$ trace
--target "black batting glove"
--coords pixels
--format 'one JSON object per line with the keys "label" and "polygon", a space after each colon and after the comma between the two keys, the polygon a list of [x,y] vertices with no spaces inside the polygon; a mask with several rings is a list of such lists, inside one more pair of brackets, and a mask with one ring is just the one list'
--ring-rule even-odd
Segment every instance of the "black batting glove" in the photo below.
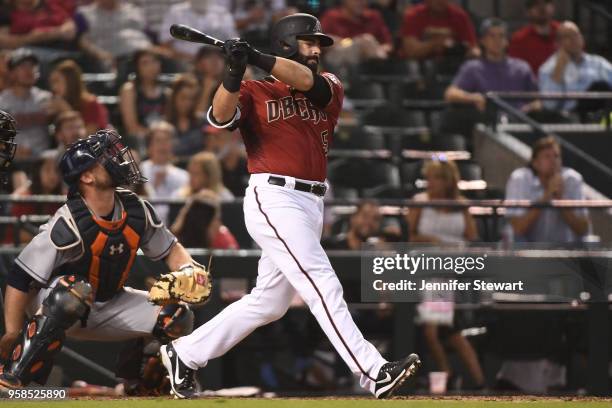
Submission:
{"label": "black batting glove", "polygon": [[248,61],[248,57],[250,46],[244,41],[240,39],[231,39],[224,42],[223,48],[227,57],[227,68],[223,80],[223,87],[230,92],[238,92],[240,88],[240,84],[244,75]]}

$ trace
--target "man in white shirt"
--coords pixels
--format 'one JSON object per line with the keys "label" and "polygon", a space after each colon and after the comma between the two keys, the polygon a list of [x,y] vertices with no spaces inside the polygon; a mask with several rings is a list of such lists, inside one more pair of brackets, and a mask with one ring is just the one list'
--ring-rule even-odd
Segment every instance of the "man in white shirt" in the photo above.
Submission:
{"label": "man in white shirt", "polygon": [[[162,120],[151,125],[147,139],[148,149],[148,160],[143,161],[140,166],[142,174],[150,181],[146,184],[148,196],[152,198],[170,198],[175,195],[176,191],[186,186],[189,182],[189,175],[186,171],[175,166],[172,163],[173,154],[172,154],[175,137],[175,128],[169,123]],[[169,206],[165,204],[153,205],[160,219],[166,224],[169,211]]]}
{"label": "man in white shirt", "polygon": [[172,24],[183,24],[197,29],[223,41],[232,38],[238,37],[234,18],[228,9],[214,1],[210,0],[190,0],[172,6],[164,18],[160,28],[159,39],[160,43],[171,51],[175,57],[187,61],[191,60],[195,55],[200,47],[200,44],[177,40],[170,35],[169,29]]}
{"label": "man in white shirt", "polygon": [[[612,87],[612,64],[601,56],[590,54],[584,52],[585,44],[584,39],[577,25],[570,21],[565,21],[559,26],[558,34],[559,51],[554,54],[541,66],[539,73],[540,91],[545,92],[570,92],[587,91],[595,82],[605,82]],[[574,100],[565,101],[547,101],[543,103],[545,107],[552,110],[573,110],[578,103]]]}

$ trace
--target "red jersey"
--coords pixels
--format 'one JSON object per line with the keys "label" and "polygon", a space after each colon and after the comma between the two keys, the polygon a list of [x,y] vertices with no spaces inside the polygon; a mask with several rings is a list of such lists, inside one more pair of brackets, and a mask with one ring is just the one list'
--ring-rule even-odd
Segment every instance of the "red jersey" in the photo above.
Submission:
{"label": "red jersey", "polygon": [[356,21],[345,15],[342,6],[329,10],[321,17],[321,24],[324,32],[329,35],[337,36],[343,38],[353,38],[359,35],[368,33],[374,36],[380,44],[390,44],[392,41],[392,37],[381,15],[377,10],[369,9],[365,9],[362,14]]}
{"label": "red jersey", "polygon": [[538,33],[531,24],[515,32],[512,36],[508,50],[508,54],[513,57],[522,59],[529,63],[536,76],[540,67],[552,54],[556,52],[557,46],[556,42],[557,30],[559,26],[559,21],[551,21],[548,35],[544,36]]}
{"label": "red jersey", "polygon": [[344,96],[343,86],[337,77],[330,73],[322,73],[332,90],[332,99],[324,109],[316,108],[302,93],[271,77],[261,80],[243,81],[240,88],[238,125],[247,150],[249,173],[270,173],[294,177],[307,180],[324,181],[326,177],[327,163],[327,155],[333,132],[338,120]]}
{"label": "red jersey", "polygon": [[420,40],[427,40],[428,29],[445,29],[449,30],[456,42],[471,44],[471,46],[475,46],[477,42],[475,29],[467,13],[460,7],[454,4],[449,4],[446,13],[439,15],[433,14],[425,4],[418,4],[407,9],[405,13],[401,30],[402,37],[414,37]]}

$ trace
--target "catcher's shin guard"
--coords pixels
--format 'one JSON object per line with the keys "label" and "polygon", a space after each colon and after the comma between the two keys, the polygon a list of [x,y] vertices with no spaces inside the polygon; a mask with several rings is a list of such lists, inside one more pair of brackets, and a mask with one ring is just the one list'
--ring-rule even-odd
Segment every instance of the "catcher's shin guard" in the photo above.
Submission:
{"label": "catcher's shin guard", "polygon": [[190,334],[193,330],[194,322],[194,312],[186,305],[177,303],[165,304],[162,308],[161,308],[155,325],[152,334],[164,344],[179,337]]}
{"label": "catcher's shin guard", "polygon": [[52,366],[53,357],[61,348],[65,338],[65,331],[79,320],[86,319],[91,305],[92,293],[91,285],[81,277],[72,275],[62,277],[42,303],[42,313],[34,315],[25,325],[20,338],[13,350],[12,356],[9,366],[5,367],[0,379],[0,385],[7,387],[24,386],[34,381],[44,384]]}

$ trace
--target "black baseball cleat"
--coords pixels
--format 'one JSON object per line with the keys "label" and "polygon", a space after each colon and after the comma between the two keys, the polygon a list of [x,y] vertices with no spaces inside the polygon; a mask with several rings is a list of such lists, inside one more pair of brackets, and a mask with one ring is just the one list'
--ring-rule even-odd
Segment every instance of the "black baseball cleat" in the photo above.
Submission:
{"label": "black baseball cleat", "polygon": [[168,377],[172,388],[172,392],[176,397],[184,399],[193,397],[198,391],[195,378],[196,370],[191,369],[182,362],[179,357],[171,342],[160,347],[160,354],[162,362],[168,373]]}
{"label": "black baseball cleat", "polygon": [[375,397],[378,399],[383,399],[388,398],[403,384],[406,379],[415,375],[421,364],[420,357],[416,354],[411,354],[402,360],[387,363],[382,366],[379,372],[375,387]]}

